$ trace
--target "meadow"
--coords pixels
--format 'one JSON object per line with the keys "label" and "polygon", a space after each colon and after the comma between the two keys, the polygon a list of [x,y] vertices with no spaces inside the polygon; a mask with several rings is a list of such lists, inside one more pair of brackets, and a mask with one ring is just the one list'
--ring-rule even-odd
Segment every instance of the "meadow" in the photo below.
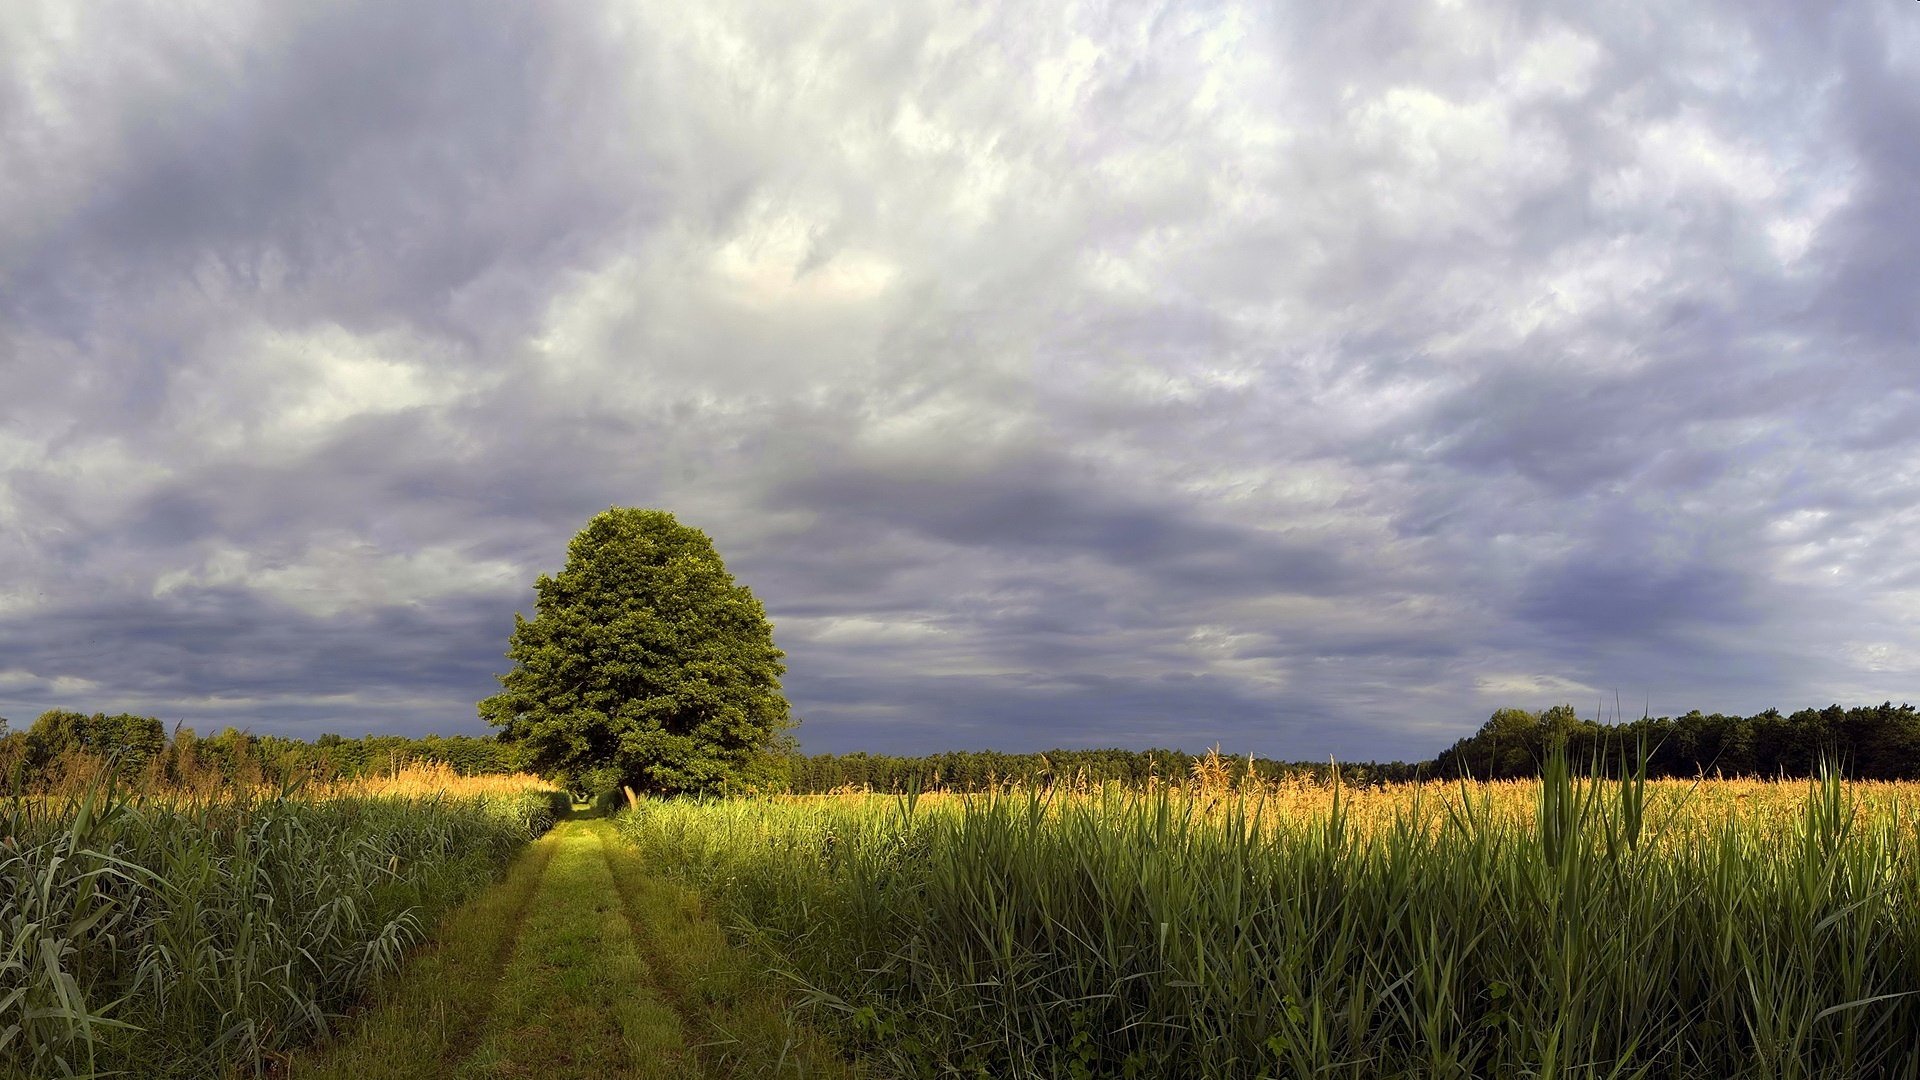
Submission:
{"label": "meadow", "polygon": [[811,1013],[882,1075],[909,1077],[1799,1077],[1920,1076],[1920,784],[1842,782],[1583,779],[1560,758],[1536,781],[1343,787],[1307,783],[953,796],[849,796],[706,802],[634,802],[617,821],[649,865],[699,891],[719,919],[803,996]]}
{"label": "meadow", "polygon": [[1209,756],[1176,783],[1055,785],[977,794],[783,796],[716,800],[630,798],[615,816],[569,813],[569,798],[528,776],[461,776],[442,765],[291,789],[123,795],[104,779],[68,796],[19,796],[0,804],[0,1076],[381,1078],[418,1076],[1019,1078],[1566,1077],[1913,1077],[1920,1065],[1920,785],[1904,782],[1595,778],[1551,755],[1540,780],[1342,785],[1339,771],[1272,781]]}
{"label": "meadow", "polygon": [[289,1050],[321,1035],[375,983],[392,972],[445,911],[494,881],[511,858],[569,807],[569,799],[529,778],[460,778],[445,770],[424,769],[356,785],[205,794],[162,792],[128,795],[104,779],[68,796],[17,796],[0,803],[0,1076],[204,1077],[257,1074]]}

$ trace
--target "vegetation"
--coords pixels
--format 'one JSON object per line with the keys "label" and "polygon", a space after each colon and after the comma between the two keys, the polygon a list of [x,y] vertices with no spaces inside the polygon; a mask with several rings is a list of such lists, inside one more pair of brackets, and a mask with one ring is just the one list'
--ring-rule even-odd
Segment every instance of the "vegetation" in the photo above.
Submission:
{"label": "vegetation", "polygon": [[[1421,776],[1507,779],[1536,776],[1551,745],[1566,745],[1573,760],[1609,759],[1628,747],[1645,746],[1650,777],[1740,776],[1807,777],[1821,759],[1839,761],[1847,775],[1875,779],[1920,779],[1920,709],[1887,703],[1872,707],[1804,709],[1788,715],[1773,709],[1748,717],[1692,712],[1680,717],[1651,717],[1610,725],[1582,719],[1565,704],[1542,712],[1500,709],[1472,736],[1460,740],[1429,762],[1292,762],[1248,756],[1221,759],[1232,782],[1245,777],[1266,784],[1301,778],[1324,782],[1335,773],[1349,787],[1410,782]],[[183,726],[169,734],[157,718],[52,710],[21,731],[0,731],[0,791],[56,792],[83,789],[109,771],[138,787],[211,791],[232,787],[277,787],[298,781],[323,783],[399,774],[418,766],[444,766],[464,776],[515,774],[533,765],[531,744],[486,737],[320,736],[312,742],[229,729],[206,738]],[[1017,791],[1035,787],[1089,788],[1115,782],[1140,791],[1182,780],[1206,757],[1176,750],[1056,749],[1037,754],[964,751],[915,756],[856,753],[760,757],[750,763],[750,778],[731,785],[795,793]],[[578,765],[554,769],[556,782],[573,784],[582,794],[616,792],[617,771]]]}
{"label": "vegetation", "polygon": [[50,710],[22,731],[0,731],[0,793],[60,793],[86,790],[111,773],[119,782],[144,790],[194,791],[209,794],[222,790],[283,787],[299,782],[328,783],[380,776],[392,777],[422,766],[442,766],[462,776],[511,774],[522,771],[527,763],[520,750],[489,737],[431,735],[418,738],[370,735],[355,740],[325,733],[312,742],[229,729],[207,738],[184,726],[168,732],[156,717]]}
{"label": "vegetation", "polygon": [[532,770],[559,778],[584,795],[630,786],[649,793],[732,793],[771,785],[778,739],[791,724],[778,679],[785,671],[762,604],[727,572],[706,533],[680,524],[667,511],[615,508],[596,515],[570,543],[564,570],[536,579],[537,611],[532,621],[517,615],[508,654],[515,667],[501,678],[502,691],[480,703],[479,712],[507,741],[526,747]]}
{"label": "vegetation", "polygon": [[364,796],[121,796],[104,784],[77,798],[15,797],[0,805],[0,1076],[133,1075],[143,1077],[208,1077],[253,1070],[322,1032],[376,980],[397,968],[403,953],[445,909],[491,880],[514,852],[565,808],[564,796],[530,788],[482,795]]}
{"label": "vegetation", "polygon": [[[1807,778],[1822,760],[1840,762],[1847,775],[1873,779],[1920,779],[1920,709],[1888,703],[1873,707],[1804,709],[1787,716],[1774,709],[1749,717],[1692,712],[1680,717],[1649,717],[1613,726],[1582,718],[1567,704],[1539,712],[1501,708],[1476,732],[1427,762],[1291,762],[1254,757],[1222,759],[1228,778],[1237,785],[1244,778],[1267,784],[1302,778],[1324,781],[1335,773],[1347,786],[1406,783],[1421,777],[1508,779],[1538,776],[1552,746],[1565,746],[1574,761],[1609,760],[1636,747],[1645,747],[1647,773],[1655,778],[1713,775]],[[792,755],[785,767],[791,793],[799,794],[850,792],[1006,792],[1038,787],[1087,788],[1115,782],[1139,791],[1184,780],[1205,757],[1175,750],[1057,749],[1042,753],[952,752],[921,756],[896,756],[868,753]]]}
{"label": "vegetation", "polygon": [[860,1048],[901,1077],[1674,1076],[1726,1077],[1913,1076],[1920,1067],[1920,848],[1910,787],[1844,783],[1833,773],[1805,783],[1584,780],[1550,752],[1541,781],[1346,790],[1305,784],[1130,793],[640,803],[618,820],[645,858],[698,888]]}
{"label": "vegetation", "polygon": [[851,1074],[815,1037],[794,1023],[783,1001],[748,957],[733,949],[687,891],[649,876],[604,819],[565,822],[529,850],[501,885],[450,916],[427,949],[341,1040],[285,1062],[292,1080],[412,1080],[419,1077],[676,1078],[832,1078]]}
{"label": "vegetation", "polygon": [[[960,751],[913,757],[861,753],[790,756],[785,768],[789,792],[797,795],[869,791],[897,793],[1019,791],[1035,788],[1086,788],[1115,783],[1137,790],[1184,782],[1210,757],[1174,750],[1056,749],[1038,753],[1014,754],[985,751]],[[1221,758],[1217,753],[1210,759],[1230,783],[1273,783],[1294,778],[1324,782],[1337,773],[1343,783],[1354,785],[1409,782],[1419,775],[1420,765],[1396,762],[1372,763],[1287,762],[1250,756]]]}
{"label": "vegetation", "polygon": [[1552,745],[1565,745],[1575,760],[1612,757],[1625,748],[1646,747],[1648,774],[1657,777],[1692,777],[1708,775],[1808,777],[1816,772],[1822,760],[1841,763],[1847,775],[1870,779],[1920,779],[1920,712],[1911,705],[1886,703],[1873,707],[1804,709],[1786,716],[1773,709],[1748,717],[1692,712],[1677,718],[1645,718],[1612,726],[1579,719],[1572,706],[1560,706],[1538,713],[1514,709],[1497,710],[1480,730],[1440,754],[1432,770],[1439,775],[1508,778],[1537,775]]}
{"label": "vegetation", "polygon": [[[1501,711],[1433,763],[1338,766],[1155,751],[778,756],[778,725],[736,746],[713,742],[726,678],[655,680],[618,666],[609,684],[511,739],[285,739],[228,731],[205,740],[147,717],[55,711],[0,740],[13,795],[0,803],[0,1076],[572,1077],[957,1076],[973,1077],[1586,1076],[1920,1076],[1920,786],[1920,717],[1911,705],[1589,723],[1567,708]],[[617,820],[565,821],[482,891],[571,801],[515,767],[542,762],[569,783],[602,789],[640,775],[651,792],[737,792],[783,780],[809,798],[630,801]],[[637,601],[602,652],[677,640]],[[863,1063],[856,1069],[792,1013],[789,990]],[[541,747],[569,732],[610,757],[542,758]],[[708,571],[683,568],[647,580],[688,581]],[[1807,780],[1705,779],[1800,772]]]}

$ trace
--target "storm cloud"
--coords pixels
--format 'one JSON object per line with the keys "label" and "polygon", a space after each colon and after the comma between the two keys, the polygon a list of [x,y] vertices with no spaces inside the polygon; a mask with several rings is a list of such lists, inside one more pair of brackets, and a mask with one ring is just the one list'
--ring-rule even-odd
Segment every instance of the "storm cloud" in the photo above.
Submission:
{"label": "storm cloud", "polygon": [[499,4],[443,1],[89,6],[30,0],[0,9],[0,707],[17,724],[55,705],[281,733],[476,731],[516,612],[586,518],[609,505],[663,506],[704,530],[773,616],[804,746],[814,750],[1213,744],[1287,757],[1425,758],[1504,705],[1743,710],[1920,698],[1920,213],[1920,28],[1909,3],[1399,4]]}

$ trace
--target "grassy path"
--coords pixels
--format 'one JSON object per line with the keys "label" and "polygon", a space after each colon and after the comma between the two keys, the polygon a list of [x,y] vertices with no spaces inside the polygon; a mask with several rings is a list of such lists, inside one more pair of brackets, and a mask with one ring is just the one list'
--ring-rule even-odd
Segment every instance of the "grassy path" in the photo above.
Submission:
{"label": "grassy path", "polygon": [[726,943],[722,929],[704,917],[694,894],[649,875],[607,821],[576,817],[559,823],[515,864],[503,882],[453,914],[438,928],[434,946],[415,959],[375,1005],[329,1045],[285,1063],[290,1080],[376,1080],[444,1076],[468,1080],[630,1078],[637,1080],[745,1077],[841,1078],[857,1075],[788,1015],[783,1002],[749,960]]}

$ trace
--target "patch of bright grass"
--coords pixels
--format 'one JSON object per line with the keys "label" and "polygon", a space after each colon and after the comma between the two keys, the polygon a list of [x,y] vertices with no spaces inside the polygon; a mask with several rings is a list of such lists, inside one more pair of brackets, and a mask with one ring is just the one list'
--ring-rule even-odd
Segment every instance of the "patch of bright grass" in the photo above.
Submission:
{"label": "patch of bright grass", "polygon": [[651,984],[650,972],[637,950],[608,865],[603,832],[584,822],[567,822],[553,836],[557,846],[523,926],[518,945],[495,990],[493,1005],[477,1048],[453,1074],[462,1077],[539,1077],[553,1080],[628,1077],[665,1080],[699,1075],[675,1012]]}
{"label": "patch of bright grass", "polygon": [[693,1049],[709,1075],[766,1078],[843,1078],[858,1075],[819,1035],[798,1022],[784,991],[792,989],[781,982],[770,982],[766,966],[751,954],[730,945],[723,929],[707,916],[697,895],[682,885],[648,874],[641,857],[602,821],[612,873],[657,985],[687,1021]]}
{"label": "patch of bright grass", "polygon": [[405,1080],[440,1075],[450,1063],[464,1060],[479,1043],[500,975],[518,944],[520,929],[556,848],[558,839],[550,834],[531,845],[501,883],[450,914],[434,931],[432,944],[409,960],[399,977],[381,991],[370,1008],[343,1023],[344,1034],[336,1042],[288,1059],[285,1070],[290,1080]]}
{"label": "patch of bright grass", "polygon": [[212,798],[164,793],[125,797],[104,783],[73,799],[19,797],[0,802],[0,1076],[122,1075],[146,1078],[203,1077],[255,1072],[316,1037],[399,964],[432,920],[487,884],[552,816],[550,793],[524,791],[472,797],[315,797],[297,792]]}
{"label": "patch of bright grass", "polygon": [[1364,814],[1337,788],[1308,793],[1017,795],[1013,797],[640,803],[617,820],[648,866],[687,882],[794,982],[853,1045],[900,1076],[1261,1078],[1268,1077],[1912,1077],[1920,1074],[1920,789],[1840,782],[1702,785],[1582,778],[1559,760],[1534,784],[1412,786],[1368,796]]}
{"label": "patch of bright grass", "polygon": [[855,1076],[818,1037],[794,1021],[779,990],[752,957],[728,945],[724,931],[704,918],[692,892],[648,875],[636,854],[606,820],[578,818],[562,822],[513,867],[503,884],[457,911],[436,930],[433,946],[420,953],[338,1042],[287,1062],[289,1080],[399,1080],[418,1077],[685,1080],[689,1078],[834,1078]]}

